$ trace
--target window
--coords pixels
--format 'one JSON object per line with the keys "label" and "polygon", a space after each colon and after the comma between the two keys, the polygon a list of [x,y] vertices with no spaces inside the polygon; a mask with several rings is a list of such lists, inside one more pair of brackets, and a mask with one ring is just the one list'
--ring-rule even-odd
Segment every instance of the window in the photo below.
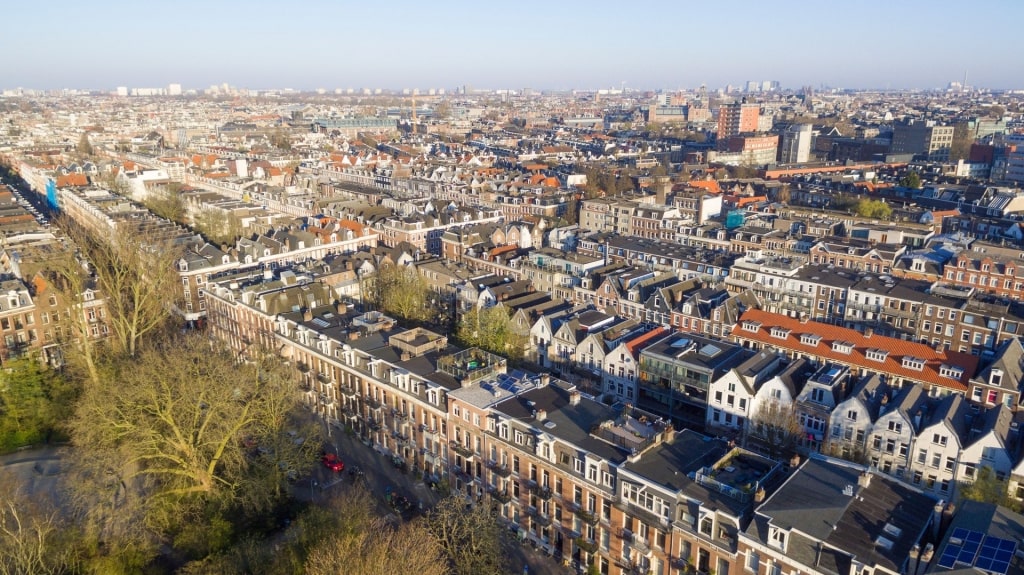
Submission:
{"label": "window", "polygon": [[817,346],[820,342],[822,338],[820,336],[812,334],[802,334],[800,337],[801,344],[813,346]]}
{"label": "window", "polygon": [[902,361],[902,367],[910,369],[917,371],[922,371],[925,363],[926,362],[922,359],[911,356],[905,356]]}
{"label": "window", "polygon": [[988,390],[987,396],[986,403],[993,404],[997,403],[998,399],[998,390]]}
{"label": "window", "polygon": [[954,470],[955,466],[955,458],[951,457],[947,457],[945,463],[945,470],[951,472]]}
{"label": "window", "polygon": [[947,440],[948,440],[947,436],[938,434],[933,434],[932,443],[943,446],[947,446]]}
{"label": "window", "polygon": [[891,420],[888,423],[888,430],[897,433],[902,433],[902,422]]}
{"label": "window", "polygon": [[873,348],[867,350],[865,354],[866,358],[873,361],[880,362],[884,362],[888,355],[888,351]]}
{"label": "window", "polygon": [[919,449],[917,459],[917,463],[921,464],[925,464],[927,460],[927,453],[928,453],[926,449]]}
{"label": "window", "polygon": [[709,537],[712,536],[713,521],[710,516],[706,516],[701,519],[699,528],[699,532]]}
{"label": "window", "polygon": [[847,419],[851,421],[856,421],[858,413],[854,410],[849,410],[847,413]]}
{"label": "window", "polygon": [[975,476],[975,471],[976,469],[974,464],[969,464],[964,464],[964,476],[973,479]]}
{"label": "window", "polygon": [[770,544],[781,549],[785,550],[786,538],[786,532],[780,529],[774,528],[772,530]]}

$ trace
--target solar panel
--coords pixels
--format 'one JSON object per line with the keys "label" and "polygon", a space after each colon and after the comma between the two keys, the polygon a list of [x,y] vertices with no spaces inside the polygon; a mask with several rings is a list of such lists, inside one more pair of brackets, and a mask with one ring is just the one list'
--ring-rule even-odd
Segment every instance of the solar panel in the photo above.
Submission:
{"label": "solar panel", "polygon": [[1017,545],[1015,541],[992,537],[986,537],[980,549],[974,566],[985,571],[999,575],[1005,575],[1016,550]]}
{"label": "solar panel", "polygon": [[943,568],[952,569],[955,565],[957,556],[960,551],[960,545],[955,545],[947,544],[947,546],[939,561],[938,565]]}
{"label": "solar panel", "polygon": [[968,531],[966,536],[963,539],[963,545],[957,558],[957,562],[964,563],[968,565],[973,565],[984,538],[984,534],[976,531]]}

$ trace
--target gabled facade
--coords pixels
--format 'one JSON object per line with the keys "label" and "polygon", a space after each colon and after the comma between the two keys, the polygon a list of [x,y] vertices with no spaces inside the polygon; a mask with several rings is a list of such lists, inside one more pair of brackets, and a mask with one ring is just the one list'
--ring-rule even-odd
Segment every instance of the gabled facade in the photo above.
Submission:
{"label": "gabled facade", "polygon": [[870,375],[860,379],[853,387],[852,393],[834,407],[829,434],[829,451],[832,455],[841,457],[848,460],[865,462],[868,444],[867,439],[879,414],[883,399],[888,400],[889,388],[878,375]]}
{"label": "gabled facade", "polygon": [[917,436],[917,430],[922,419],[922,411],[926,398],[920,386],[911,385],[902,387],[883,407],[869,434],[867,456],[872,467],[884,473],[905,478],[911,459],[910,453]]}
{"label": "gabled facade", "polygon": [[910,483],[948,500],[953,496],[956,486],[956,475],[963,446],[967,436],[966,425],[970,410],[966,401],[961,396],[955,395],[944,399],[933,407],[922,422],[914,442],[909,479]]}

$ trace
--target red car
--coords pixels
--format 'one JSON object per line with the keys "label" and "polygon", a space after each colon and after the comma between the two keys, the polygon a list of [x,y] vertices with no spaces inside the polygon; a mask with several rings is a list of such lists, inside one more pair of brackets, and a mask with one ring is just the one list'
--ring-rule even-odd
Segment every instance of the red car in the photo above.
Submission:
{"label": "red car", "polygon": [[340,472],[344,470],[344,462],[333,453],[327,453],[322,456],[321,460],[325,467],[335,472]]}

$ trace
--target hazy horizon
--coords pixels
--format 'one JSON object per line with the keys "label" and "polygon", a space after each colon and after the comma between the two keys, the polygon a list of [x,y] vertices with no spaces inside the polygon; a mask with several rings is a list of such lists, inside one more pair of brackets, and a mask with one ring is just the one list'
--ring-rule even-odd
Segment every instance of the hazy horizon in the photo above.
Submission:
{"label": "hazy horizon", "polygon": [[767,4],[745,0],[722,5],[642,0],[622,4],[523,1],[511,6],[439,1],[428,5],[399,0],[383,7],[319,0],[284,3],[265,0],[181,1],[151,5],[115,0],[92,6],[66,0],[44,3],[20,3],[5,8],[7,57],[1,69],[0,88],[113,90],[116,86],[159,88],[177,82],[187,91],[226,83],[240,88],[313,90],[318,89],[452,89],[465,84],[479,89],[590,90],[606,88],[655,89],[743,87],[747,81],[778,81],[784,89],[805,86],[862,89],[937,89],[967,77],[967,85],[993,89],[1024,89],[1024,60],[1017,58],[1014,24],[1024,16],[1024,4],[984,0],[969,7],[982,31],[964,21],[962,5],[949,1],[863,2],[824,6],[788,0]]}

